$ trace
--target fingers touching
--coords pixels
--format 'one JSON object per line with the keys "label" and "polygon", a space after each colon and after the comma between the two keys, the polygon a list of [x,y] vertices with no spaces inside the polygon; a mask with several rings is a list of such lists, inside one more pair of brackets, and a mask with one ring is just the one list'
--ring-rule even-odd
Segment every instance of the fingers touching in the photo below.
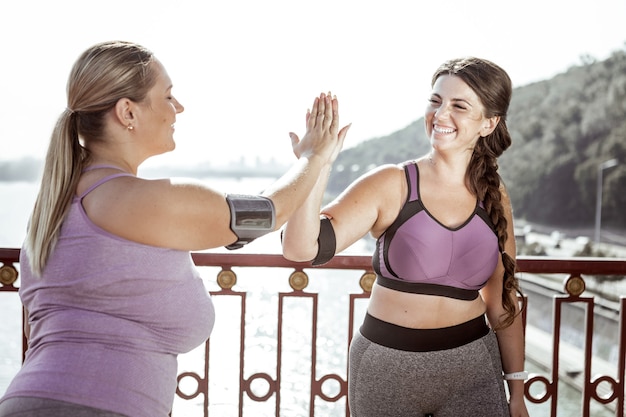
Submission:
{"label": "fingers touching", "polygon": [[302,140],[293,132],[289,133],[294,153],[298,158],[304,154],[311,152],[320,154],[324,154],[328,157],[329,161],[333,161],[341,149],[349,126],[346,126],[339,131],[339,106],[337,97],[329,93],[322,93],[314,99],[311,109],[307,109],[306,116],[306,132]]}
{"label": "fingers touching", "polygon": [[333,98],[329,92],[328,94],[322,93],[314,99],[314,102],[311,110],[307,110],[306,121],[307,125],[307,129],[311,130],[315,129],[328,130],[333,122],[334,117],[338,115],[337,108],[337,101],[336,97]]}

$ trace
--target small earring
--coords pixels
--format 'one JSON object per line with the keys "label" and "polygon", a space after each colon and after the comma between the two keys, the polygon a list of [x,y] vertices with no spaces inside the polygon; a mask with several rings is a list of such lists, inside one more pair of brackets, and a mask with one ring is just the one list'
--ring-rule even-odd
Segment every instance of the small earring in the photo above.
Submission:
{"label": "small earring", "polygon": [[135,128],[133,126],[129,124],[127,127],[127,130],[131,131]]}

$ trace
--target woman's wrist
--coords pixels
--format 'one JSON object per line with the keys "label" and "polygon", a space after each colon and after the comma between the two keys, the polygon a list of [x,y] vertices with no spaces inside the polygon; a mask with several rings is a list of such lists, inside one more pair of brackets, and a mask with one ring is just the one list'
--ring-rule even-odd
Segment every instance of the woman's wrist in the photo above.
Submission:
{"label": "woman's wrist", "polygon": [[528,372],[526,371],[520,371],[518,372],[508,373],[504,373],[503,375],[503,379],[506,380],[522,380],[524,381],[528,379]]}

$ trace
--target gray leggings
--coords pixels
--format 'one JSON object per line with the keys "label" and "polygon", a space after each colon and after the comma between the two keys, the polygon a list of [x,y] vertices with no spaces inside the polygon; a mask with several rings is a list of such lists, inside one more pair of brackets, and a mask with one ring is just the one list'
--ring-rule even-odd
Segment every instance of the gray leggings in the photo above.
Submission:
{"label": "gray leggings", "polygon": [[125,417],[124,415],[71,403],[43,398],[31,397],[15,397],[4,400],[0,405],[0,417]]}
{"label": "gray leggings", "polygon": [[413,352],[386,347],[372,342],[357,332],[351,343],[349,359],[349,382],[348,391],[350,411],[353,417],[379,417],[384,416],[405,417],[453,417],[470,416],[509,417],[508,404],[503,380],[499,349],[495,333],[490,331],[487,335],[461,346],[449,349],[421,352]]}

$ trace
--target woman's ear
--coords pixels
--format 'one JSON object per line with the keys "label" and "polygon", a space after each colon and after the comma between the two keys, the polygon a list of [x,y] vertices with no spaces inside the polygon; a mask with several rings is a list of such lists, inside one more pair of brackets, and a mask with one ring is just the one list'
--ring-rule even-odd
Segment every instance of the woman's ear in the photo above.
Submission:
{"label": "woman's ear", "polygon": [[500,120],[500,116],[494,116],[490,118],[486,118],[482,128],[481,127],[480,135],[481,137],[485,137],[492,133],[494,131],[498,124]]}
{"label": "woman's ear", "polygon": [[114,110],[116,120],[125,128],[131,129],[135,121],[134,108],[134,102],[127,98],[122,98],[117,101]]}

